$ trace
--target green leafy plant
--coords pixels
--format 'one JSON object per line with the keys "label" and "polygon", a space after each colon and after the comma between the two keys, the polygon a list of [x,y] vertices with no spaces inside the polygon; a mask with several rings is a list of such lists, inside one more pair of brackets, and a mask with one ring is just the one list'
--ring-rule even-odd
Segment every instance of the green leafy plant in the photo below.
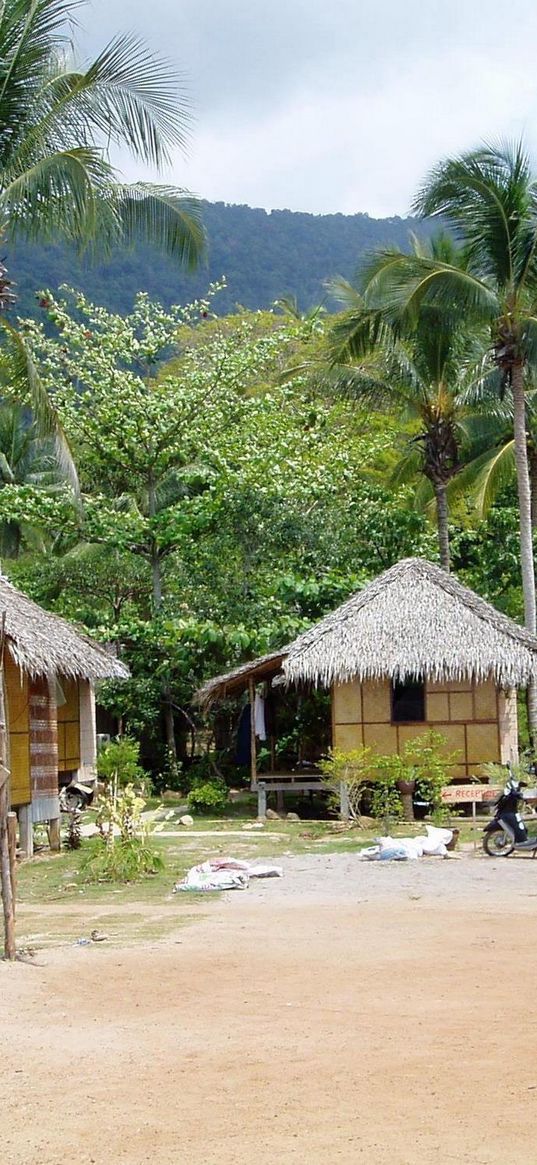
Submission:
{"label": "green leafy plant", "polygon": [[457,751],[445,753],[446,737],[432,729],[407,741],[400,753],[379,757],[379,770],[385,779],[389,777],[392,785],[397,791],[402,786],[413,786],[415,794],[422,800],[430,803],[433,811],[437,816],[442,812],[441,788],[449,782],[449,766],[454,764],[460,755]]}
{"label": "green leafy plant", "polygon": [[89,883],[108,882],[126,883],[137,881],[157,873],[163,868],[162,858],[141,838],[129,838],[117,840],[113,846],[108,846],[99,841],[98,847],[86,857],[81,866],[82,880]]}
{"label": "green leafy plant", "polygon": [[131,785],[147,790],[147,783],[149,779],[139,762],[140,743],[129,736],[122,736],[106,744],[99,753],[97,759],[97,774],[100,781],[107,785],[116,783],[119,788]]}
{"label": "green leafy plant", "polygon": [[147,842],[147,831],[142,818],[144,802],[131,783],[121,790],[117,776],[111,780],[99,801],[96,822],[100,835],[97,847],[83,862],[81,873],[84,879],[89,882],[109,881],[114,882],[131,882],[155,873],[163,866],[162,860]]}
{"label": "green leafy plant", "polygon": [[319,765],[329,790],[330,807],[339,812],[340,805],[341,785],[346,789],[350,818],[360,824],[362,815],[364,795],[371,782],[371,773],[374,762],[374,757],[371,748],[362,747],[352,751],[333,750],[328,757],[321,759]]}
{"label": "green leafy plant", "polygon": [[220,813],[224,811],[228,800],[228,791],[223,781],[217,779],[201,781],[194,784],[188,795],[188,806],[192,810],[204,813]]}

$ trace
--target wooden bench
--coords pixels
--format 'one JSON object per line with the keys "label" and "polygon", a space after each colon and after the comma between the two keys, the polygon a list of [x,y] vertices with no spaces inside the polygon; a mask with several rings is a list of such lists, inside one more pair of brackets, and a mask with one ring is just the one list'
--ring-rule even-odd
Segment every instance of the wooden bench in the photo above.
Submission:
{"label": "wooden bench", "polygon": [[[251,785],[252,791],[256,791],[258,795],[258,818],[266,817],[267,803],[267,793],[274,791],[278,796],[278,808],[283,807],[283,795],[285,791],[300,792],[311,792],[328,788],[321,773],[290,772],[292,773],[266,773],[258,775]],[[348,801],[346,797],[346,790],[341,786],[340,792],[341,812],[342,816],[348,816]]]}

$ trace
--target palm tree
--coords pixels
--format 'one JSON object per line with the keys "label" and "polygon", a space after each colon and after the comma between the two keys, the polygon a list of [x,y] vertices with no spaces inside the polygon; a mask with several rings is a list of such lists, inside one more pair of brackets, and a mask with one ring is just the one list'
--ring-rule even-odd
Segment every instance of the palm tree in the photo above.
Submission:
{"label": "palm tree", "polygon": [[144,236],[191,265],[198,259],[203,239],[198,209],[191,197],[176,189],[144,183],[123,184],[110,158],[110,147],[125,146],[135,158],[159,169],[170,160],[170,150],[185,145],[188,116],[185,99],[172,69],[148,51],[144,43],[131,35],[117,36],[93,62],[78,67],[66,31],[79,5],[76,0],[5,0],[0,9],[0,228],[11,236],[17,231],[38,239],[61,236],[79,242],[124,243]]}
{"label": "palm tree", "polygon": [[[514,444],[519,510],[521,568],[526,628],[536,633],[536,595],[532,530],[532,510],[527,448],[525,376],[527,368],[535,363],[537,348],[537,185],[525,150],[520,143],[513,146],[484,147],[436,166],[415,200],[414,210],[425,216],[440,216],[450,224],[464,245],[467,261],[466,270],[447,262],[416,255],[400,258],[380,273],[376,289],[393,321],[417,314],[425,303],[440,306],[457,302],[461,313],[487,327],[489,360],[512,395]],[[528,701],[531,740],[537,739],[537,689],[533,684]]]}
{"label": "palm tree", "polygon": [[[131,35],[116,36],[92,62],[78,66],[68,33],[79,5],[77,0],[5,0],[0,7],[0,233],[8,242],[20,235],[42,239],[62,237],[90,248],[106,248],[140,239],[151,241],[186,265],[194,266],[202,252],[204,239],[197,200],[179,189],[143,182],[124,184],[112,163],[110,150],[118,146],[126,147],[135,158],[158,169],[169,161],[172,149],[185,147],[188,125],[188,106],[172,68],[148,51],[143,42]],[[39,383],[39,376],[19,332],[4,317],[14,295],[3,267],[0,271],[0,330],[9,364],[12,394],[30,402],[43,432],[57,436],[60,459],[75,479],[74,468],[54,410]]]}
{"label": "palm tree", "polygon": [[526,437],[525,370],[534,361],[537,345],[537,186],[522,144],[513,147],[483,148],[439,165],[430,175],[414,204],[420,214],[446,218],[463,241],[468,263],[465,271],[450,263],[415,255],[401,258],[381,274],[376,290],[388,304],[391,319],[405,318],[419,311],[424,303],[437,305],[457,300],[461,313],[487,327],[490,362],[512,393],[514,441],[520,520],[521,563],[526,625],[534,633],[536,626],[535,582],[531,522],[531,500]]}
{"label": "palm tree", "polygon": [[[23,407],[5,403],[0,405],[0,490],[6,486],[17,485],[30,485],[54,491],[58,484],[58,468],[53,444],[39,435],[35,424]],[[43,546],[41,537],[34,528],[15,519],[6,519],[0,522],[0,558],[17,558],[25,546]]]}
{"label": "palm tree", "polygon": [[[421,477],[434,495],[440,560],[443,569],[450,569],[448,485],[461,469],[464,446],[468,443],[471,414],[467,399],[482,353],[478,335],[464,328],[459,314],[446,305],[424,303],[415,315],[394,319],[384,308],[378,289],[384,269],[409,258],[403,251],[391,250],[377,255],[367,269],[363,293],[340,279],[331,287],[347,309],[333,327],[329,344],[332,381],[348,397],[381,410],[396,411],[416,430],[408,439],[406,451],[393,472],[392,483],[399,484]],[[439,235],[424,248],[417,240],[413,240],[414,255],[432,260],[449,255],[450,261],[464,267],[466,257],[457,251],[451,240]],[[417,491],[421,501],[428,499],[427,488]]]}

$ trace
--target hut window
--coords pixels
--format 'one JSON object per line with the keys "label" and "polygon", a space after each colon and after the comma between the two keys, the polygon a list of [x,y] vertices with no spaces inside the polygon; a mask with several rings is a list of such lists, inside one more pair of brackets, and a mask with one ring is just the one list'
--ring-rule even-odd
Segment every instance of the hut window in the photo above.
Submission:
{"label": "hut window", "polygon": [[420,681],[410,681],[403,683],[395,682],[392,687],[392,723],[408,723],[425,722],[425,683]]}

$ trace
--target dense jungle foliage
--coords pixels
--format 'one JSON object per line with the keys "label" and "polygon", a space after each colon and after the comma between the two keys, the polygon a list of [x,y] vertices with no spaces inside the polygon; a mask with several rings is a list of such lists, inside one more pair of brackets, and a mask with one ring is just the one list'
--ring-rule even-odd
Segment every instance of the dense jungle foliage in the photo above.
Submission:
{"label": "dense jungle foliage", "polygon": [[[323,313],[303,318],[280,312],[217,314],[223,288],[213,285],[204,299],[166,311],[141,293],[128,316],[112,314],[75,291],[56,298],[49,291],[40,295],[41,319],[24,323],[23,332],[72,449],[80,480],[80,502],[57,470],[49,441],[39,437],[24,406],[5,408],[6,432],[0,430],[3,464],[0,508],[3,566],[16,584],[45,606],[78,621],[99,638],[115,643],[133,672],[128,684],[104,685],[99,698],[109,712],[112,732],[120,725],[142,738],[145,763],[162,772],[174,742],[180,759],[201,721],[191,699],[203,679],[285,642],[384,569],[406,555],[438,556],[435,530],[426,511],[416,508],[413,486],[393,483],[391,476],[414,427],[403,426],[394,411],[378,411],[320,390],[313,372],[324,355],[327,326]],[[484,523],[467,502],[455,504],[451,525],[452,565],[470,584],[513,615],[521,614],[515,488],[506,487]]]}

